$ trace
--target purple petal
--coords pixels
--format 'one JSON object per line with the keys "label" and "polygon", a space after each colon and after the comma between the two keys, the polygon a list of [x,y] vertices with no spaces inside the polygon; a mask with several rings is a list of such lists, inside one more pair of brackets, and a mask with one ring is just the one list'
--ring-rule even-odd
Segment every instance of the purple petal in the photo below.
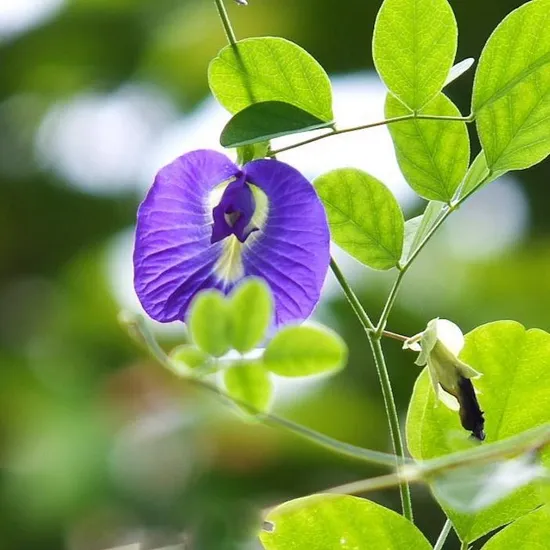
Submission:
{"label": "purple petal", "polygon": [[208,198],[213,188],[239,173],[239,169],[223,154],[208,150],[199,150],[185,154],[160,170],[155,179],[154,183],[138,211],[134,257],[134,281],[135,289],[144,309],[153,319],[163,322],[183,320],[190,302],[196,293],[205,288],[218,288],[226,292],[230,291],[232,284],[220,282],[214,273],[214,267],[221,254],[222,243],[211,244],[212,226],[212,213]]}
{"label": "purple petal", "polygon": [[287,164],[274,160],[255,160],[245,166],[247,181],[257,186],[268,196],[269,208],[266,222],[260,231],[250,235],[243,248],[242,260],[246,274],[264,278],[270,286],[274,296],[276,324],[305,320],[318,302],[330,259],[330,236],[325,211],[311,183],[299,172]]}

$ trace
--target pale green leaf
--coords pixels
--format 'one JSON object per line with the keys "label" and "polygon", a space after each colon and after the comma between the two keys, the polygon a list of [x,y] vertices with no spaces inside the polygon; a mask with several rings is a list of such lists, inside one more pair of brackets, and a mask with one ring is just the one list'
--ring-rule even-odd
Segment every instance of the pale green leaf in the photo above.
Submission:
{"label": "pale green leaf", "polygon": [[230,345],[229,338],[229,318],[227,304],[223,296],[220,292],[213,290],[208,290],[200,293],[193,301],[191,305],[188,324],[191,337],[196,345],[204,352],[216,357],[224,355],[228,350]]}
{"label": "pale green leaf", "polygon": [[281,376],[294,377],[304,376],[326,372],[339,370],[344,367],[347,359],[347,348],[345,343],[339,335],[325,327],[301,326],[291,326],[283,329],[270,341],[265,351],[263,359],[266,366],[269,370]]}
{"label": "pale green leaf", "polygon": [[276,101],[289,103],[305,111],[326,122],[333,120],[331,84],[325,71],[313,57],[299,46],[285,39],[273,37],[261,37],[242,40],[238,42],[236,48],[228,46],[221,50],[209,65],[208,78],[211,91],[219,102],[232,113],[236,113],[257,102]]}
{"label": "pale green leaf", "polygon": [[211,356],[193,345],[185,344],[176,347],[170,352],[169,356],[172,363],[175,367],[185,371],[185,369],[193,369],[201,367],[208,363]]}
{"label": "pale green leaf", "polygon": [[444,203],[437,201],[430,201],[427,205],[423,214],[409,220],[405,221],[404,240],[403,251],[401,261],[401,265],[405,264],[423,241],[430,231],[445,207]]}
{"label": "pale green leaf", "polygon": [[260,142],[252,144],[237,147],[237,163],[241,166],[256,159],[261,159],[265,158],[269,148],[269,142]]}
{"label": "pale green leaf", "polygon": [[380,181],[366,173],[356,169],[349,168],[331,171],[319,177],[314,181],[314,185],[325,207],[330,227],[332,240],[339,246],[359,261],[372,268],[385,270],[396,266],[401,257],[403,245],[404,221],[402,211],[394,196]]}
{"label": "pale green leaf", "polygon": [[251,406],[254,410],[253,412],[267,410],[271,402],[273,388],[269,373],[260,362],[237,362],[236,364],[227,369],[224,373],[224,384],[229,395],[237,401],[237,405],[246,412],[252,412],[243,405],[243,403]]}
{"label": "pale green leaf", "polygon": [[550,117],[550,0],[537,0],[525,4],[508,15],[490,37],[482,53],[476,73],[472,101],[472,110],[475,114],[478,132],[490,168],[495,171],[523,169],[539,162],[550,153],[550,126],[548,122]]}
{"label": "pale green leaf", "polygon": [[247,279],[232,292],[229,303],[230,311],[230,339],[232,347],[242,353],[249,351],[257,346],[263,339],[271,322],[273,305],[269,288],[263,280],[257,279]]}
{"label": "pale green leaf", "polygon": [[459,198],[477,191],[489,183],[497,179],[505,173],[505,171],[493,172],[489,172],[484,151],[481,151],[476,157],[470,166],[461,186],[459,194]]}
{"label": "pale green leaf", "polygon": [[327,122],[291,104],[278,101],[268,101],[253,104],[240,111],[232,117],[222,131],[220,138],[221,145],[225,147],[234,147],[266,141],[279,137],[296,133],[325,128],[332,125],[331,121]]}
{"label": "pale green leaf", "polygon": [[[478,398],[486,419],[485,432],[489,443],[507,438],[550,421],[550,385],[546,383],[550,365],[550,334],[536,328],[527,331],[521,324],[510,321],[499,321],[478,327],[467,335],[465,346],[460,355],[460,359],[484,375],[473,382],[479,393]],[[475,444],[461,427],[458,414],[437,401],[425,368],[415,385],[407,416],[407,440],[410,453],[415,459],[428,459],[464,449]],[[541,496],[534,486],[529,485],[489,507],[474,514],[465,514],[444,506],[462,540],[473,541],[490,531],[519,517],[536,507],[541,501]]]}
{"label": "pale green leaf", "polygon": [[[402,172],[409,185],[421,196],[427,199],[450,202],[467,171],[470,157],[470,147],[466,123],[461,121],[427,120],[414,119],[406,121],[390,124],[389,129],[395,148],[397,159]],[[420,114],[460,117],[461,115],[457,107],[441,92],[421,110]],[[410,114],[409,110],[395,97],[388,94],[385,107],[386,117],[391,118]]]}
{"label": "pale green leaf", "polygon": [[529,453],[516,458],[479,465],[470,465],[448,471],[435,478],[432,483],[432,489],[438,501],[459,512],[475,513],[488,507],[503,499],[512,493],[536,480],[541,480],[545,473],[545,469],[533,454]]}
{"label": "pale green leaf", "polygon": [[550,539],[550,506],[544,506],[519,519],[511,524],[495,535],[482,547],[482,550],[547,550]]}
{"label": "pale green leaf", "polygon": [[265,530],[259,535],[265,550],[366,550],[370,549],[387,550],[429,550],[431,546],[420,530],[404,517],[387,508],[368,500],[348,495],[321,494],[298,499],[285,503],[270,511],[266,518],[270,531]]}
{"label": "pale green leaf", "polygon": [[413,111],[419,110],[431,100],[443,87],[449,74],[455,58],[458,32],[455,17],[447,0],[385,0],[378,14],[374,29],[373,46],[374,63],[379,74],[389,90]]}

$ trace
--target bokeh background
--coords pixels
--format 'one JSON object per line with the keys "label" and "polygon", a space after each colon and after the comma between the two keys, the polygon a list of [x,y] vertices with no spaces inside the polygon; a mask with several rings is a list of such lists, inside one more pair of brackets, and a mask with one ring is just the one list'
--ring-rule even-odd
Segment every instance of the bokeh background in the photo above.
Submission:
{"label": "bokeh background", "polygon": [[[119,310],[141,311],[132,287],[131,251],[135,210],[158,168],[186,150],[217,146],[217,136],[229,117],[209,95],[206,74],[208,62],[226,42],[212,0],[0,0],[0,550],[102,550],[119,546],[132,550],[167,547],[205,550],[256,549],[254,537],[261,507],[383,472],[329,453],[282,432],[242,421],[236,412],[174,379],[130,341],[116,320]],[[467,331],[484,322],[511,318],[531,327],[550,328],[550,219],[548,215],[550,163],[544,162],[533,169],[505,177],[484,189],[457,212],[424,252],[408,276],[387,328],[414,335],[435,315],[452,319]],[[381,119],[385,91],[373,72],[370,44],[373,24],[381,0],[251,0],[246,8],[227,1],[237,36],[280,35],[299,43],[318,59],[334,80],[336,117],[344,125]],[[350,345],[349,368],[331,379],[277,384],[275,412],[342,440],[382,450],[390,448],[378,381],[364,335],[330,275],[315,318],[339,331]],[[399,173],[386,128],[324,140],[280,157],[312,177],[332,168],[351,165],[366,169],[390,185],[410,218],[424,206],[407,187]],[[511,0],[451,0],[460,28],[459,58],[478,57],[485,40],[500,20],[521,2]],[[369,311],[377,316],[394,275],[369,271],[335,251]],[[395,341],[384,342],[399,409],[403,418],[418,369]],[[432,541],[445,521],[426,489],[413,492],[417,522]],[[447,89],[464,114],[468,113],[473,74],[472,70]],[[167,349],[185,340],[183,325],[152,326]],[[396,509],[400,503],[395,490],[370,495],[375,500]]]}

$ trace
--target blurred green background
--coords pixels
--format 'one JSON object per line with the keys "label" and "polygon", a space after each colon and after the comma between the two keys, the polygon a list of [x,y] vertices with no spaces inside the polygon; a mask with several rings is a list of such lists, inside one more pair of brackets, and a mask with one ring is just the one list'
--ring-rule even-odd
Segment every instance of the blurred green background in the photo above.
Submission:
{"label": "blurred green background", "polygon": [[[166,374],[131,342],[116,321],[120,308],[138,309],[131,285],[131,235],[137,206],[160,164],[192,148],[215,144],[227,115],[220,115],[208,97],[207,63],[225,43],[212,0],[0,0],[0,550],[99,550],[141,542],[141,548],[182,547],[203,550],[258,548],[254,535],[261,507],[382,472],[331,454],[279,431],[242,422],[238,414]],[[550,328],[549,162],[545,163],[492,184],[463,207],[424,252],[408,276],[388,328],[409,335],[420,331],[435,316],[453,319],[466,331],[496,319],[515,319],[530,327]],[[227,3],[238,36],[277,35],[293,40],[311,52],[329,72],[349,107],[375,101],[380,109],[384,93],[371,74],[370,39],[380,0],[251,0],[246,8]],[[342,440],[389,451],[388,432],[375,370],[361,329],[330,276],[325,297],[315,317],[339,331],[350,345],[349,367],[332,379],[279,385],[276,412]],[[495,24],[522,2],[510,0],[451,0],[460,27],[459,59],[478,56]],[[339,255],[370,313],[378,315],[393,275],[373,273]],[[384,342],[402,420],[418,369],[395,341]],[[417,523],[433,542],[445,519],[426,490],[416,487],[413,494]],[[357,161],[396,164],[390,148],[374,153],[364,132],[351,136]],[[473,75],[471,70],[447,91],[467,115]],[[396,178],[393,186],[409,217],[421,212],[422,207]],[[184,340],[183,324],[157,331],[168,349]],[[306,148],[282,159],[315,167],[320,158]],[[396,491],[372,494],[373,499],[397,510],[400,504]],[[346,75],[357,73],[358,85],[346,88]],[[337,138],[327,141],[337,154],[345,148]]]}

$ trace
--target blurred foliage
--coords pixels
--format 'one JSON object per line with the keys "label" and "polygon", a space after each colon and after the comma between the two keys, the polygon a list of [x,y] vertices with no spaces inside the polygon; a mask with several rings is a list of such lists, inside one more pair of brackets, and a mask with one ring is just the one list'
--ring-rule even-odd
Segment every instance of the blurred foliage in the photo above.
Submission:
{"label": "blurred foliage", "polygon": [[[259,507],[379,472],[320,450],[283,433],[255,425],[245,425],[229,410],[176,381],[137,350],[116,323],[119,306],[109,281],[106,249],[123,230],[131,228],[142,190],[125,187],[111,193],[95,194],[77,189],[39,161],[35,149],[38,128],[51,107],[85,92],[113,92],[130,82],[158,87],[183,113],[189,113],[208,94],[206,67],[225,42],[212,2],[202,0],[67,0],[47,21],[0,41],[0,549],[5,550],[98,550],[143,539],[148,548],[177,543],[185,529],[194,548],[205,550],[244,548],[256,526]],[[521,245],[501,255],[468,259],[454,257],[448,241],[462,236],[446,234],[431,244],[413,268],[390,320],[390,330],[413,335],[432,317],[441,316],[457,321],[465,332],[482,323],[505,317],[548,330],[550,298],[549,166],[548,162],[519,175],[530,207],[530,233]],[[350,347],[349,367],[325,384],[294,392],[275,403],[278,412],[342,440],[387,451],[387,428],[375,369],[361,329],[343,298],[338,296],[319,311],[324,321],[338,330]],[[251,0],[247,9],[227,3],[239,37],[274,34],[300,43],[332,74],[372,68],[369,43],[379,2],[314,0]],[[484,0],[482,10],[474,0],[452,2],[460,28],[459,58],[476,57],[496,23],[521,3],[517,0]],[[384,342],[399,409],[404,413],[418,370],[394,341]],[[418,526],[433,541],[444,519],[423,489],[413,493]],[[368,311],[379,312],[390,279],[364,273],[361,296]],[[452,85],[450,94],[463,113],[469,112],[472,72]],[[373,494],[375,500],[397,509],[396,492]],[[164,339],[167,347],[186,342],[183,330]]]}

